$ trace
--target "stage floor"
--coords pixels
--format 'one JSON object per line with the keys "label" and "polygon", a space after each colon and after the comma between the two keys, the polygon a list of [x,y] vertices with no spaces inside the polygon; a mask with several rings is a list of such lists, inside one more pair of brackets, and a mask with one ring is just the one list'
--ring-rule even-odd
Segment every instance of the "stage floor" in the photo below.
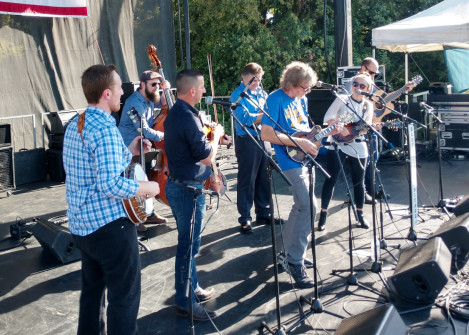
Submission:
{"label": "stage floor", "polygon": [[[376,273],[369,271],[372,264],[370,253],[373,230],[358,229],[353,219],[353,263],[360,286],[347,285],[347,280],[350,274],[348,219],[345,184],[341,179],[338,184],[329,210],[326,232],[315,231],[318,289],[295,289],[286,272],[279,272],[279,307],[281,315],[277,318],[271,230],[269,225],[254,225],[254,233],[250,235],[240,234],[237,220],[236,197],[236,179],[237,167],[233,149],[221,151],[220,167],[228,181],[228,191],[218,202],[212,201],[213,209],[207,211],[208,222],[202,236],[202,245],[197,260],[199,281],[203,287],[215,287],[216,296],[204,306],[217,311],[219,316],[212,322],[195,322],[195,334],[261,334],[267,331],[259,329],[262,321],[275,330],[279,321],[292,334],[333,334],[343,319],[375,308],[390,300],[385,284],[392,273],[400,252],[415,245],[406,238],[411,228],[408,171],[404,160],[389,160],[378,165],[385,191],[392,196],[388,201],[391,211],[382,213],[385,240],[389,245],[398,244],[400,249],[391,246],[386,250],[381,250],[382,272]],[[62,264],[59,259],[46,251],[33,236],[21,242],[10,237],[10,226],[20,220],[27,223],[38,217],[44,220],[61,221],[65,215],[66,207],[64,183],[42,182],[20,186],[9,197],[5,192],[0,194],[0,334],[75,334],[77,329],[78,305],[80,293],[80,261]],[[176,316],[174,305],[174,256],[176,251],[177,231],[169,207],[156,203],[157,211],[169,219],[169,224],[149,225],[143,242],[150,250],[141,252],[142,274],[142,296],[138,319],[139,334],[190,334],[190,320]],[[449,219],[442,209],[434,206],[439,200],[439,167],[434,155],[420,155],[417,160],[418,194],[418,223],[414,228],[419,246],[425,243],[425,239]],[[453,328],[444,310],[435,306],[418,311],[412,311],[416,306],[392,300],[411,334],[454,334]],[[444,198],[469,194],[469,159],[452,159],[450,155],[442,163],[442,181]],[[286,220],[291,206],[291,197],[285,182],[274,172],[274,205],[276,215]],[[323,313],[313,313],[295,328],[302,315],[310,311],[309,305],[302,304],[300,297],[315,298],[317,294]],[[319,199],[324,176],[317,171],[315,192]],[[453,319],[458,334],[465,334],[467,323]],[[277,225],[275,229],[278,250],[282,249],[282,227]],[[365,205],[365,215],[372,222],[372,205]],[[440,296],[457,282],[451,277]],[[380,205],[376,209],[376,224],[380,224]],[[313,258],[310,248],[307,257]],[[346,271],[333,274],[337,269]],[[323,163],[323,157],[319,157],[318,162]]]}

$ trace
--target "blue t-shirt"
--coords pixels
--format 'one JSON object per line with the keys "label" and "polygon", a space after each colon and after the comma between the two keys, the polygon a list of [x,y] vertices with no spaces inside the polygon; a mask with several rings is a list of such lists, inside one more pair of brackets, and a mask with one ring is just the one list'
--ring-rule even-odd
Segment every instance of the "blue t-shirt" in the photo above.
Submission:
{"label": "blue t-shirt", "polygon": [[[233,112],[233,115],[243,124],[252,135],[256,137],[260,130],[254,129],[255,125],[253,124],[257,117],[256,114],[260,113],[260,109],[256,106],[248,99],[244,96],[239,102],[242,106],[237,107]],[[267,93],[259,87],[258,87],[255,93],[252,93],[249,89],[247,93],[263,110],[266,102]],[[236,102],[246,87],[242,81],[239,86],[233,92],[230,97],[230,102]],[[235,126],[236,135],[241,136],[246,135],[246,133],[236,121]]]}
{"label": "blue t-shirt", "polygon": [[[280,131],[284,130],[291,135],[292,134],[299,131],[310,131],[307,110],[307,101],[306,97],[300,99],[298,98],[290,98],[282,89],[278,89],[270,94],[267,99],[267,111],[275,122],[276,121],[282,129],[278,128],[265,114],[262,119],[262,124],[272,126],[275,130]],[[282,170],[287,170],[302,167],[302,164],[294,161],[288,156],[284,145],[273,144],[279,165]]]}

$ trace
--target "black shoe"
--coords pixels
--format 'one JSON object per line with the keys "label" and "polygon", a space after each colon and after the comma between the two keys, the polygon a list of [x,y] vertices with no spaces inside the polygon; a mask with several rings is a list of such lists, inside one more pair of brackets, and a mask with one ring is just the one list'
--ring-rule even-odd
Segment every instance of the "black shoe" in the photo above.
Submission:
{"label": "black shoe", "polygon": [[[271,224],[271,217],[269,216],[264,217],[258,216],[256,218],[256,222],[258,225],[262,224],[266,225]],[[274,220],[275,224],[279,225],[280,224],[284,224],[284,220],[280,218],[274,218]]]}
{"label": "black shoe", "polygon": [[[193,306],[193,320],[200,321],[207,321],[211,319],[215,319],[217,316],[216,312],[206,310],[200,303],[194,303]],[[183,317],[187,317],[191,315],[190,314],[189,307],[182,307],[176,306],[176,312],[179,316]]]}
{"label": "black shoe", "polygon": [[364,218],[363,213],[362,211],[358,211],[357,209],[357,215],[359,223],[358,227],[366,229],[369,229],[369,225],[367,220]]}
{"label": "black shoe", "polygon": [[241,233],[245,234],[249,234],[253,233],[252,226],[250,221],[245,221],[247,222],[241,222]]}
{"label": "black shoe", "polygon": [[325,227],[327,216],[327,212],[321,211],[320,214],[318,222],[318,230],[320,231],[324,231],[326,227]]}
{"label": "black shoe", "polygon": [[[365,204],[373,204],[373,200],[371,195],[367,193],[365,193]],[[377,202],[375,198],[375,200],[375,205]]]}

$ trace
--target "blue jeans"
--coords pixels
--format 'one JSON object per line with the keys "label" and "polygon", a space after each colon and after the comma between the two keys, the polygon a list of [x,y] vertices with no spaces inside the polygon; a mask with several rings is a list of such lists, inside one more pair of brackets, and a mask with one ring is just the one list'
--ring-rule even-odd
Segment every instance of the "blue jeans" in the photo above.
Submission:
{"label": "blue jeans", "polygon": [[[197,254],[199,250],[201,240],[200,235],[202,224],[205,214],[205,194],[196,195],[185,190],[188,184],[177,184],[169,179],[165,189],[165,193],[171,208],[172,213],[176,221],[178,233],[178,240],[175,264],[175,304],[179,307],[185,308],[189,306],[189,299],[186,295],[185,289],[188,276],[188,265],[190,248],[191,228],[194,204],[194,196],[196,197],[195,210],[195,221],[193,233],[192,261],[191,268],[192,292],[198,287],[196,264],[194,258]],[[203,185],[195,185],[189,185],[199,188],[203,188]],[[192,303],[195,303],[195,295],[192,293]]]}
{"label": "blue jeans", "polygon": [[140,300],[141,292],[140,259],[135,225],[127,218],[121,218],[105,225],[96,231],[86,236],[72,235],[74,242],[81,251],[82,259],[82,287],[80,301],[78,328],[78,335],[105,334],[104,319],[104,296],[106,287],[108,304],[107,313],[107,328],[108,334],[117,334],[128,335],[137,334],[137,318]]}

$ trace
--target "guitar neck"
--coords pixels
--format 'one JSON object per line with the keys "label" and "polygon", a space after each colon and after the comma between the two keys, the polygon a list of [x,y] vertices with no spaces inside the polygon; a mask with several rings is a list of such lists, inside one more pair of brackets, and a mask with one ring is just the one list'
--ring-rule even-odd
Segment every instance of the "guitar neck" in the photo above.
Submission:
{"label": "guitar neck", "polygon": [[333,124],[325,128],[314,136],[315,140],[318,141],[319,141],[330,133],[336,126],[336,124]]}
{"label": "guitar neck", "polygon": [[[170,110],[173,106],[173,97],[171,93],[170,89],[166,88],[162,90],[165,97],[168,107]],[[163,82],[166,81],[163,70],[161,67],[159,70],[159,73],[162,77]]]}
{"label": "guitar neck", "polygon": [[384,99],[385,103],[387,104],[387,103],[392,101],[396,99],[401,95],[407,90],[407,87],[405,85],[398,90],[387,95]]}

